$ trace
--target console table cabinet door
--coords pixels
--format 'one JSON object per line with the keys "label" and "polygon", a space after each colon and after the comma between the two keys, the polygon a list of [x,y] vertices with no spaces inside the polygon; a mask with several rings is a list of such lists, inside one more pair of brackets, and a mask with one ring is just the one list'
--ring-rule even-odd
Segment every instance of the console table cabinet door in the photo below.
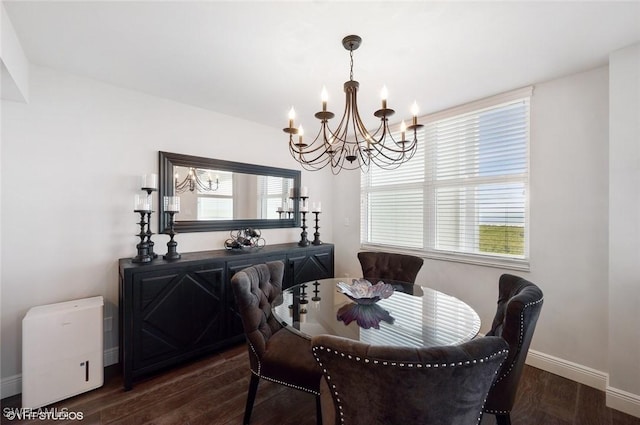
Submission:
{"label": "console table cabinet door", "polygon": [[291,286],[314,280],[322,279],[332,277],[334,273],[334,261],[333,248],[309,252],[307,255],[289,255],[287,261],[288,261],[289,275],[285,285],[285,289]]}
{"label": "console table cabinet door", "polygon": [[136,274],[133,279],[133,298],[139,304],[133,307],[133,365],[134,370],[143,369],[149,365],[156,365],[165,360],[172,360],[177,356],[212,347],[231,336],[223,326],[227,307],[224,273],[224,263],[217,265],[211,265],[154,272],[154,271]]}

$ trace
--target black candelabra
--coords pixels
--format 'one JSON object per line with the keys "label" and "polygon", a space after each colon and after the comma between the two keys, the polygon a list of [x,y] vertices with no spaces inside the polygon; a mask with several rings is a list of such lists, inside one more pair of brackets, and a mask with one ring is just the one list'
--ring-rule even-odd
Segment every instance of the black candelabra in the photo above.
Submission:
{"label": "black candelabra", "polygon": [[311,242],[307,239],[307,235],[306,216],[308,208],[306,202],[308,198],[307,196],[300,196],[301,202],[300,209],[302,221],[302,225],[301,226],[302,230],[301,235],[301,239],[298,244],[300,246],[308,246]]}
{"label": "black candelabra", "polygon": [[173,239],[176,234],[174,228],[175,222],[174,217],[180,210],[180,198],[177,196],[164,196],[164,212],[169,215],[169,229],[165,232],[171,237],[167,245],[168,249],[167,253],[162,257],[166,260],[171,261],[180,259],[181,255],[177,251],[177,242]]}
{"label": "black candelabra", "polygon": [[323,243],[320,239],[319,226],[318,224],[320,211],[312,211],[315,216],[315,227],[314,225],[315,230],[314,235],[314,239],[312,243],[314,245],[320,245]]}
{"label": "black candelabra", "polygon": [[[151,220],[152,208],[150,207],[149,211],[147,211],[147,219],[146,238],[150,255],[152,259],[158,258],[158,254],[154,252],[154,242],[150,239],[153,234],[151,230]],[[158,189],[154,187],[149,187],[143,180],[143,187],[140,189],[147,192],[148,204],[149,206],[152,206],[152,198],[151,194]]]}
{"label": "black candelabra", "polygon": [[166,260],[171,261],[176,260],[181,258],[181,254],[177,253],[177,242],[173,239],[176,234],[174,230],[174,216],[178,211],[165,211],[169,216],[169,229],[167,233],[171,237],[167,245],[168,249],[167,253],[162,257]]}
{"label": "black candelabra", "polygon": [[137,254],[132,260],[132,262],[137,263],[146,263],[152,261],[153,259],[149,252],[149,245],[147,239],[148,237],[146,229],[147,222],[145,221],[145,217],[148,213],[148,210],[144,209],[136,209],[133,211],[140,214],[140,222],[138,223],[140,226],[140,231],[137,236],[140,238],[140,242],[136,246],[137,250]]}
{"label": "black candelabra", "polygon": [[302,230],[301,235],[301,239],[298,243],[299,246],[308,246],[310,243],[308,239],[307,238],[307,233],[306,228],[307,230],[306,221],[306,216],[307,212],[305,211],[301,211],[302,220],[302,224],[301,226]]}
{"label": "black candelabra", "polygon": [[310,299],[315,302],[319,302],[321,299],[320,295],[319,297],[319,291],[320,293],[319,287],[320,283],[317,281],[316,280],[313,284],[314,288],[313,292],[314,294],[314,296]]}
{"label": "black candelabra", "polygon": [[157,174],[147,174],[142,177],[141,188],[147,195],[135,195],[134,213],[135,212],[140,214],[140,232],[136,235],[140,238],[140,242],[136,245],[137,251],[137,255],[131,260],[135,263],[147,263],[158,257],[154,250],[154,242],[150,239],[153,234],[151,230],[151,215],[153,211],[152,193],[157,190]]}

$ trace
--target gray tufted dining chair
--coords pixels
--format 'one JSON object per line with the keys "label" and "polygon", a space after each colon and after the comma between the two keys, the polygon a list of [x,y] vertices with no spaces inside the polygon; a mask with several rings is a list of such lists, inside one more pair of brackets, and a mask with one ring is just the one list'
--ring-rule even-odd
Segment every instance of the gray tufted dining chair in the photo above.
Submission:
{"label": "gray tufted dining chair", "polygon": [[362,251],[357,254],[362,270],[364,279],[389,279],[415,284],[416,277],[424,262],[422,258],[410,255],[394,253],[366,251]]}
{"label": "gray tufted dining chair", "polygon": [[322,423],[320,400],[320,383],[322,373],[312,354],[310,341],[285,329],[271,313],[271,304],[281,300],[284,265],[282,261],[275,261],[249,267],[236,273],[231,280],[237,308],[241,318],[248,346],[251,376],[243,424],[249,424],[254,402],[260,378],[313,394],[316,398],[317,418],[318,425]]}
{"label": "gray tufted dining chair", "polygon": [[500,370],[495,381],[490,390],[484,410],[487,413],[494,414],[498,425],[511,425],[510,413],[513,407],[520,378],[524,367],[525,361],[543,303],[543,294],[539,287],[525,279],[509,274],[503,274],[499,280],[499,298],[497,304],[497,310],[490,331],[485,335],[502,337],[509,345],[509,355]]}
{"label": "gray tufted dining chair", "polygon": [[497,372],[508,354],[508,345],[502,338],[494,337],[479,338],[456,346],[421,348],[374,346],[357,341],[329,335],[321,335],[312,338],[313,354],[321,367],[333,401],[336,425],[388,425],[409,424],[432,425],[465,425],[480,424],[484,401]]}

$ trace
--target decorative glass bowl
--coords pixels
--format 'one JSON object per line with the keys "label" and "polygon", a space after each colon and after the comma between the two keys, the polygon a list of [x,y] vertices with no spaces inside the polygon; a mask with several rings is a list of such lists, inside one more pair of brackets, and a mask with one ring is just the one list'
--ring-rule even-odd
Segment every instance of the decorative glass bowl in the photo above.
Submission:
{"label": "decorative glass bowl", "polygon": [[394,290],[393,286],[380,281],[374,285],[366,279],[352,279],[351,285],[341,281],[337,282],[337,289],[358,304],[371,304],[383,299],[390,297],[393,294]]}

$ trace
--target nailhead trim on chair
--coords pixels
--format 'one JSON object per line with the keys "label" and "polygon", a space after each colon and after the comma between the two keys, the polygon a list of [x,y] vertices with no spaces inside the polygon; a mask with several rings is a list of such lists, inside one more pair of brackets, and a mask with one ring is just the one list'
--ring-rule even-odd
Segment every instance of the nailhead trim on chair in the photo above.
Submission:
{"label": "nailhead trim on chair", "polygon": [[319,390],[317,391],[308,388],[295,385],[266,376],[261,375],[261,364],[260,359],[255,350],[252,344],[247,341],[249,346],[256,357],[258,365],[258,371],[251,370],[252,373],[260,378],[273,382],[286,386],[296,389],[300,390],[319,396],[320,394]]}
{"label": "nailhead trim on chair", "polygon": [[[340,423],[344,425],[344,415],[340,397],[335,384],[331,383],[331,378],[321,361],[315,353],[319,350],[323,350],[358,362],[371,363],[384,366],[392,366],[424,368],[444,368],[449,367],[464,366],[472,364],[483,363],[492,358],[502,354],[508,353],[508,349],[502,350],[489,356],[478,359],[467,360],[463,362],[449,363],[420,363],[398,362],[364,358],[357,356],[353,356],[328,347],[321,346],[317,346],[312,348],[314,356],[322,368],[327,381],[335,397],[340,416]],[[486,404],[486,396],[482,404],[476,424],[481,422],[485,402]]]}
{"label": "nailhead trim on chair", "polygon": [[485,413],[494,414],[509,414],[510,412],[511,411],[501,410],[485,410]]}
{"label": "nailhead trim on chair", "polygon": [[[524,324],[524,314],[526,309],[531,306],[539,303],[543,301],[544,297],[536,301],[525,304],[521,313],[520,320],[520,329],[519,336],[518,347],[517,351],[519,352],[521,348],[523,342]],[[499,382],[503,379],[508,375],[509,375],[515,364],[515,356],[514,359],[507,370],[500,376],[497,379],[494,384]]]}

